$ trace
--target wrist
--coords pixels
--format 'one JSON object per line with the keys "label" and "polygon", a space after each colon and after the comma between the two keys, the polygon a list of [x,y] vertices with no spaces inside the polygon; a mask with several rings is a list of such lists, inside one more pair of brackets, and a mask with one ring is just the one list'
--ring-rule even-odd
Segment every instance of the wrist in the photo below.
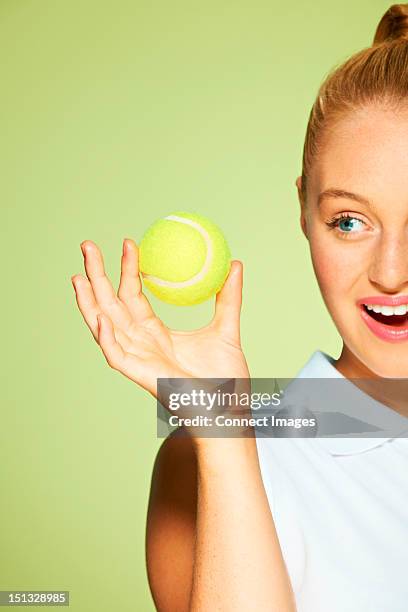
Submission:
{"label": "wrist", "polygon": [[206,469],[212,468],[218,471],[227,467],[229,470],[238,466],[242,466],[248,463],[258,460],[255,435],[246,437],[234,438],[193,438],[193,445],[199,469],[201,466]]}

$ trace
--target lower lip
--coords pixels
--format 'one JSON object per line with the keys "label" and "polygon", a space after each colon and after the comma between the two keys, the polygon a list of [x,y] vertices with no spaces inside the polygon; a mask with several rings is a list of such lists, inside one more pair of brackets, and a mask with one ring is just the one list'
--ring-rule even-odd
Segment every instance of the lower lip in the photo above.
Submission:
{"label": "lower lip", "polygon": [[400,327],[383,324],[377,321],[368,314],[363,306],[360,307],[361,315],[368,328],[378,337],[383,340],[389,342],[402,342],[408,340],[408,322],[405,327]]}

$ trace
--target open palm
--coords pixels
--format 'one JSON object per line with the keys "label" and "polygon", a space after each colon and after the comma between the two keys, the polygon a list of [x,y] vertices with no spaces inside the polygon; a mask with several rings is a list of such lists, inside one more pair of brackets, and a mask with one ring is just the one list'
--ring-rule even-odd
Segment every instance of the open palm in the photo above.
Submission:
{"label": "open palm", "polygon": [[232,262],[230,272],[222,288],[216,295],[214,317],[208,325],[193,331],[181,331],[169,329],[154,313],[149,302],[143,293],[138,264],[138,247],[132,239],[124,239],[120,283],[117,293],[106,275],[101,251],[94,242],[87,240],[81,244],[84,260],[86,276],[74,275],[71,279],[75,290],[77,303],[86,323],[103,352],[109,365],[140,385],[156,397],[157,393],[157,378],[191,377],[198,378],[246,378],[250,376],[240,341],[240,314],[242,298],[242,263],[237,260]]}

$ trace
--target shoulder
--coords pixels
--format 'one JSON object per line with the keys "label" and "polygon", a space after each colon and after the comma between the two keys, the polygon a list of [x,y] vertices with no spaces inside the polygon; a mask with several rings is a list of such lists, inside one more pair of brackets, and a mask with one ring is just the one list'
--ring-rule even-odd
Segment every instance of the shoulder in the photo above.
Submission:
{"label": "shoulder", "polygon": [[195,531],[197,490],[196,463],[195,454],[191,438],[180,428],[166,438],[158,451],[153,470],[148,508],[146,542],[146,555],[149,583],[157,608],[164,612],[168,610],[187,610],[191,587]]}

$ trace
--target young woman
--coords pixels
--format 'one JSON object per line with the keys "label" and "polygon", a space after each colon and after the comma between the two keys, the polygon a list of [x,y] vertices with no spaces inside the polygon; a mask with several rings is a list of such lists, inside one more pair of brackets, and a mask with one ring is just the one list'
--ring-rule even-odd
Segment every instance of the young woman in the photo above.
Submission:
{"label": "young woman", "polygon": [[[408,608],[408,441],[406,437],[361,439],[321,438],[300,440],[264,438],[214,439],[172,435],[162,445],[154,467],[147,525],[147,560],[149,580],[156,607],[161,612],[205,611],[240,612],[405,612]],[[321,87],[310,115],[305,141],[302,174],[296,181],[301,209],[301,226],[309,244],[315,273],[326,305],[344,342],[338,360],[316,351],[298,375],[302,377],[373,378],[408,377],[408,77],[408,4],[391,6],[379,24],[372,47],[359,52],[330,74]],[[157,377],[250,377],[241,347],[239,327],[243,264],[235,259],[224,287],[217,295],[213,321],[192,333],[169,330],[155,315],[141,289],[137,245],[127,238],[123,246],[120,286],[117,295],[105,274],[101,252],[91,240],[81,243],[87,275],[72,278],[80,311],[110,365],[155,395]],[[393,408],[377,403],[375,409],[395,413]]]}

